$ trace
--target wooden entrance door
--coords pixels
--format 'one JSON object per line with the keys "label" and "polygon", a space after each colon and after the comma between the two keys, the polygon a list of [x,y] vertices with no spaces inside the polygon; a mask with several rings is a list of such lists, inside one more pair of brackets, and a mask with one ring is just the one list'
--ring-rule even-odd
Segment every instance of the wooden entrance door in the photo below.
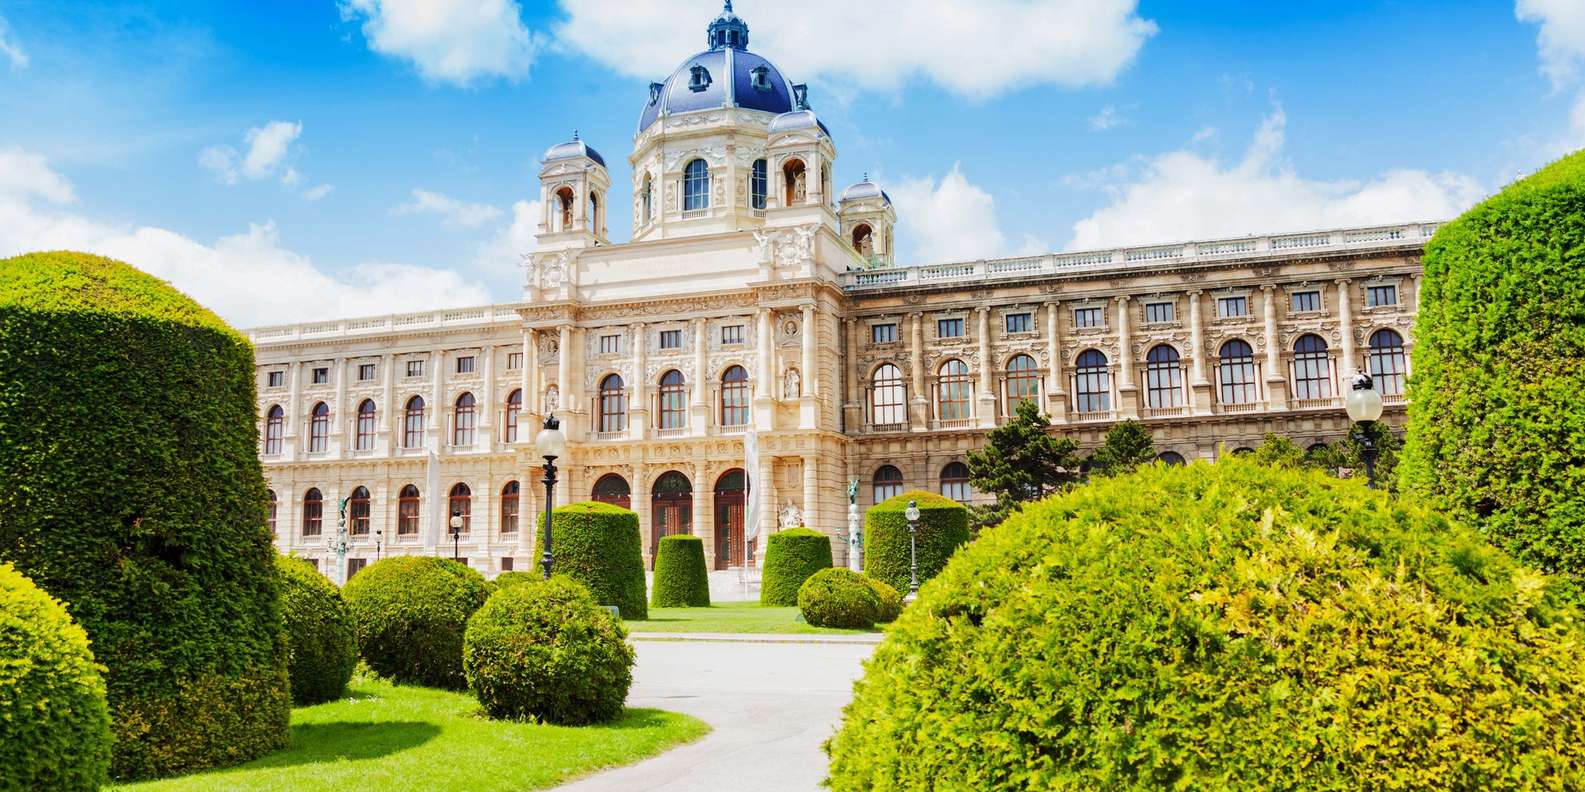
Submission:
{"label": "wooden entrance door", "polygon": [[744,525],[745,491],[745,479],[742,470],[735,469],[726,472],[717,481],[714,489],[715,567],[724,570],[730,566],[742,566],[745,562]]}
{"label": "wooden entrance door", "polygon": [[692,532],[692,496],[690,483],[682,474],[672,471],[661,476],[655,484],[652,499],[651,545],[650,550],[651,568],[661,538],[668,535]]}

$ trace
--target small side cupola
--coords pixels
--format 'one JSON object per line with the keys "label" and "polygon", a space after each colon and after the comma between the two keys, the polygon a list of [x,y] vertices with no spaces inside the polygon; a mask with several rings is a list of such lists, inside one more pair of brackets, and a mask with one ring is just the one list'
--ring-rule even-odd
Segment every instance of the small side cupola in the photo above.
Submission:
{"label": "small side cupola", "polygon": [[865,268],[890,266],[893,262],[896,213],[889,196],[876,184],[868,179],[867,174],[862,181],[846,188],[841,194],[839,212],[841,234],[857,254]]}
{"label": "small side cupola", "polygon": [[575,131],[572,140],[551,147],[545,152],[540,173],[542,217],[539,229],[540,244],[556,247],[589,247],[607,243],[605,198],[610,184],[605,162],[600,153],[579,138]]}
{"label": "small side cupola", "polygon": [[746,23],[734,13],[731,1],[727,0],[721,14],[709,24],[707,34],[708,46],[712,50],[729,48],[739,50],[747,50],[749,29]]}

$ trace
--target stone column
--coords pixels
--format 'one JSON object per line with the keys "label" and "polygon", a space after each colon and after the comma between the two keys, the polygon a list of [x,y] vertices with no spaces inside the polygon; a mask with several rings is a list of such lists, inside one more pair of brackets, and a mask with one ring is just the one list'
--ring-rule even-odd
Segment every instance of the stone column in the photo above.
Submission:
{"label": "stone column", "polygon": [[[693,323],[694,335],[696,340],[691,402],[690,407],[690,435],[697,437],[708,434],[711,419],[711,412],[709,402],[709,385],[713,378],[709,372],[707,351],[709,346],[708,327],[704,318],[696,318]],[[706,547],[707,554],[713,551],[710,547]]]}
{"label": "stone column", "polygon": [[979,391],[975,408],[978,427],[994,428],[997,421],[997,397],[994,381],[994,362],[992,358],[989,319],[990,311],[989,307],[981,306],[976,309],[978,316],[977,324],[979,364]]}
{"label": "stone column", "polygon": [[346,385],[348,362],[345,358],[337,357],[332,368],[335,378],[335,392],[331,415],[331,443],[330,450],[333,457],[341,458],[354,446],[349,441],[350,422],[345,419],[348,413]]}
{"label": "stone column", "polygon": [[524,361],[520,371],[519,387],[523,390],[523,405],[519,419],[518,437],[520,442],[532,442],[535,426],[534,418],[540,414],[539,374],[539,363],[537,351],[537,330],[527,327],[523,333],[521,347]]}
{"label": "stone column", "polygon": [[494,428],[496,424],[494,417],[495,406],[493,396],[495,391],[494,370],[494,361],[497,350],[493,344],[484,344],[479,351],[482,359],[481,385],[476,396],[477,403],[476,442],[481,450],[492,453],[499,445]]}
{"label": "stone column", "polygon": [[858,373],[859,339],[860,325],[856,319],[849,318],[842,321],[847,336],[845,340],[846,350],[843,363],[846,397],[843,407],[843,430],[847,432],[857,431],[863,424],[861,399],[862,389]]}
{"label": "stone column", "polygon": [[1287,379],[1282,369],[1278,337],[1276,303],[1276,289],[1274,285],[1266,284],[1261,286],[1263,294],[1264,311],[1265,373],[1264,379],[1267,387],[1268,409],[1275,410],[1283,410],[1287,408]]}
{"label": "stone column", "polygon": [[428,429],[429,440],[428,447],[440,451],[444,450],[448,445],[445,429],[449,407],[445,402],[444,397],[442,370],[447,358],[444,350],[431,352],[431,408],[428,413]]}
{"label": "stone column", "polygon": [[708,479],[707,462],[702,459],[696,459],[693,463],[690,477],[693,491],[692,502],[692,534],[702,539],[707,571],[714,568],[715,532],[711,518],[712,484]]}
{"label": "stone column", "polygon": [[[558,403],[554,411],[564,419],[570,417],[572,410],[572,400],[576,396],[571,384],[572,333],[570,324],[564,324],[559,328],[558,349],[558,366],[557,377]],[[573,430],[570,421],[561,428],[570,438]],[[551,411],[547,404],[547,412]]]}
{"label": "stone column", "polygon": [[1203,290],[1192,290],[1186,293],[1189,306],[1190,338],[1190,383],[1192,398],[1189,410],[1194,414],[1209,414],[1212,410],[1212,386],[1207,377],[1205,364],[1204,329],[1202,306],[1203,298]]}
{"label": "stone column", "polygon": [[400,444],[397,435],[401,421],[393,421],[393,417],[399,415],[401,407],[396,402],[394,383],[394,368],[397,362],[392,354],[387,353],[382,356],[380,364],[382,375],[382,403],[377,408],[379,437],[385,438],[384,455],[391,456]]}
{"label": "stone column", "polygon": [[925,431],[929,430],[928,399],[925,388],[924,353],[924,317],[921,312],[910,313],[911,326],[910,339],[910,418],[913,431]]}
{"label": "stone column", "polygon": [[642,439],[647,435],[649,415],[647,362],[647,338],[645,326],[642,322],[633,324],[632,329],[634,370],[631,383],[627,383],[629,395],[629,415],[628,436],[634,439]]}
{"label": "stone column", "polygon": [[1068,407],[1061,343],[1060,319],[1061,304],[1058,300],[1046,304],[1047,332],[1048,379],[1047,390],[1047,412],[1056,423],[1066,422]]}
{"label": "stone column", "polygon": [[774,367],[772,349],[773,319],[772,311],[767,308],[760,308],[756,316],[756,369],[754,389],[755,424],[757,431],[771,431],[774,427],[775,395],[778,377]]}
{"label": "stone column", "polygon": [[1337,291],[1337,307],[1339,319],[1339,331],[1341,338],[1341,375],[1338,385],[1345,396],[1353,377],[1359,370],[1357,362],[1353,329],[1353,312],[1351,302],[1351,279],[1344,278],[1336,281]]}
{"label": "stone column", "polygon": [[[526,469],[524,477],[520,479],[519,500],[519,522],[515,553],[516,564],[520,564],[524,570],[528,569],[539,517],[543,510],[543,472],[541,468],[530,464]],[[528,412],[526,399],[524,412]],[[524,439],[520,432],[519,438]]]}
{"label": "stone column", "polygon": [[1410,277],[1412,295],[1412,299],[1409,304],[1412,312],[1417,316],[1421,302],[1420,296],[1423,279],[1423,274],[1415,274]]}
{"label": "stone column", "polygon": [[777,514],[774,498],[774,474],[775,458],[762,450],[759,470],[753,478],[754,493],[752,495],[757,501],[759,530],[754,542],[756,565],[762,564],[769,534],[777,529]]}
{"label": "stone column", "polygon": [[1119,351],[1118,374],[1119,417],[1126,419],[1136,418],[1139,414],[1139,398],[1138,389],[1135,383],[1135,369],[1136,361],[1132,346],[1131,321],[1131,295],[1122,295],[1115,298],[1117,306]]}
{"label": "stone column", "polygon": [[811,454],[802,457],[803,490],[802,507],[804,527],[825,531],[826,526],[819,518],[819,498],[818,455]]}
{"label": "stone column", "polygon": [[630,491],[630,507],[638,515],[642,551],[648,568],[651,555],[652,505],[649,490],[648,474],[642,461],[634,461],[631,466]]}
{"label": "stone column", "polygon": [[818,418],[816,346],[818,331],[814,304],[807,304],[801,307],[801,321],[800,330],[802,355],[800,369],[800,428],[807,429],[815,428]]}
{"label": "stone column", "polygon": [[293,361],[288,368],[288,400],[284,409],[283,457],[290,460],[300,460],[298,438],[300,433],[301,403],[301,373],[303,366],[302,361]]}

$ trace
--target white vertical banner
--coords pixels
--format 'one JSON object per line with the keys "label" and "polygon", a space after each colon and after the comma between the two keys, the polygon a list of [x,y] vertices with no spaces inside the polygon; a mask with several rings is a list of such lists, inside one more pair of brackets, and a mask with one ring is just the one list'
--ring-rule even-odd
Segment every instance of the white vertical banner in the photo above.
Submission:
{"label": "white vertical banner", "polygon": [[427,542],[430,549],[438,552],[444,533],[442,528],[445,501],[440,492],[441,487],[440,468],[438,456],[434,450],[430,449],[427,456],[426,469],[426,485],[429,501],[429,535]]}
{"label": "white vertical banner", "polygon": [[751,427],[743,436],[746,479],[748,485],[745,494],[744,524],[745,560],[752,555],[748,551],[753,545],[759,531],[759,488],[769,483],[760,481],[760,459],[756,431]]}

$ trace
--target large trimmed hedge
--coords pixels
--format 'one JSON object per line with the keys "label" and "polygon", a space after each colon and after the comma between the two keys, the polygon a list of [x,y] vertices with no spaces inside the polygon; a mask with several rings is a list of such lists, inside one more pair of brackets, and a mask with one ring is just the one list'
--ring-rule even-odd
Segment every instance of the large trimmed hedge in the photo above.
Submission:
{"label": "large trimmed hedge", "polygon": [[97,790],[107,781],[111,746],[111,731],[101,666],[94,661],[85,631],[72,620],[64,607],[5,562],[0,564],[0,790]]}
{"label": "large trimmed hedge", "polygon": [[300,559],[280,555],[276,561],[281,579],[281,609],[287,638],[290,686],[293,703],[300,706],[321,703],[340,698],[354,671],[359,657],[352,619],[340,591],[311,565]]}
{"label": "large trimmed hedge", "polygon": [[693,535],[680,534],[661,537],[657,551],[650,605],[654,607],[710,607],[710,599],[707,570],[704,555],[702,539]]}
{"label": "large trimmed hedge", "polygon": [[266,490],[257,453],[254,352],[248,340],[208,311],[164,283],[119,262],[79,253],[41,253],[0,260],[0,555],[62,602],[90,636],[97,660],[107,667],[105,679],[115,738],[111,775],[125,779],[171,774],[240,762],[286,746],[290,705],[270,534],[265,524]]}
{"label": "large trimmed hedge", "polygon": [[[647,619],[646,587],[641,535],[637,515],[630,510],[601,502],[585,501],[565,505],[554,510],[552,545],[554,575],[564,574],[585,586],[601,605],[616,605],[624,619],[637,620]],[[544,515],[540,513],[537,523],[537,543],[532,569],[538,574],[544,539]]]}
{"label": "large trimmed hedge", "polygon": [[1585,655],[1577,613],[1562,582],[1521,566],[1470,529],[1356,481],[1229,458],[1212,465],[1152,466],[1033,504],[961,551],[894,624],[868,663],[839,733],[828,742],[832,789],[1219,789],[1242,790],[1434,789],[1499,790],[1579,788],[1585,780]]}
{"label": "large trimmed hedge", "polygon": [[359,653],[372,670],[397,682],[460,690],[466,687],[463,665],[464,632],[469,618],[484,604],[492,588],[478,572],[452,559],[423,556],[389,557],[365,568],[348,582],[342,591],[354,624]]}
{"label": "large trimmed hedge", "polygon": [[915,500],[920,511],[917,529],[917,575],[920,586],[938,574],[957,548],[969,541],[968,509],[950,498],[926,491],[911,491],[894,497],[872,507],[866,514],[864,564],[866,573],[904,593],[910,590],[910,537],[905,512],[909,500]]}
{"label": "large trimmed hedge", "polygon": [[1585,573],[1585,426],[1585,260],[1585,154],[1576,153],[1507,188],[1441,228],[1426,246],[1409,387],[1409,428],[1399,473],[1405,488],[1462,517],[1478,520],[1495,541],[1531,564],[1577,577]]}
{"label": "large trimmed hedge", "polygon": [[761,575],[760,603],[767,606],[792,606],[797,604],[799,587],[819,570],[833,567],[833,558],[830,540],[824,533],[806,528],[795,528],[772,533],[767,538],[767,547]]}

